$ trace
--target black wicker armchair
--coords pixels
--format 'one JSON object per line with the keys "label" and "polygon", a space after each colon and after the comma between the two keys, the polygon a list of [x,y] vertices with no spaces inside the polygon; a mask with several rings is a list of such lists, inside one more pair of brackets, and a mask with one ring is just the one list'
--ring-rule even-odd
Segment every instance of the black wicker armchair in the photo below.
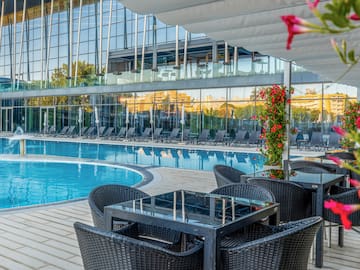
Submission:
{"label": "black wicker armchair", "polygon": [[224,186],[218,188],[212,191],[211,192],[211,193],[216,194],[233,196],[237,197],[241,197],[250,199],[271,202],[275,202],[275,198],[271,191],[268,190],[260,186],[255,185],[251,184],[240,183],[236,184],[231,184]]}
{"label": "black wicker armchair", "polygon": [[219,187],[230,184],[239,183],[241,182],[241,176],[246,174],[245,173],[229,166],[223,165],[215,165],[213,168],[218,188]]}
{"label": "black wicker armchair", "polygon": [[240,270],[254,269],[261,270],[275,269],[278,270],[302,270],[308,268],[308,260],[311,247],[316,233],[321,225],[322,217],[312,217],[277,226],[269,226],[260,224],[256,224],[248,227],[246,233],[241,232],[240,234],[235,233],[222,240],[220,250],[223,269]]}
{"label": "black wicker armchair", "polygon": [[312,196],[311,192],[305,189],[301,186],[295,183],[287,181],[268,178],[249,178],[247,181],[252,184],[258,185],[263,187],[271,191],[274,195],[276,199],[276,202],[280,203],[280,221],[285,222],[297,220],[312,216]]}
{"label": "black wicker armchair", "polygon": [[137,224],[125,226],[116,233],[111,232],[107,232],[101,229],[76,222],[74,225],[85,270],[122,270],[126,269],[147,270],[151,270],[155,269],[160,270],[181,270],[202,269],[203,255],[203,245],[201,241],[194,239],[186,243],[186,251],[181,251],[181,246],[171,246],[171,248],[165,248],[138,239],[137,234]]}
{"label": "black wicker armchair", "polygon": [[[146,197],[150,195],[135,188],[121,185],[113,184],[105,185],[97,187],[93,190],[91,192],[89,196],[88,201],[93,219],[94,225],[99,228],[105,229],[104,212],[104,208],[105,206],[130,200]],[[173,244],[178,243],[181,239],[181,232],[175,231],[170,229],[157,227],[149,225],[144,225],[140,225],[143,237],[148,239],[148,242],[151,242],[151,239],[155,239],[158,244],[163,243]],[[114,219],[114,225],[113,223],[114,230],[117,230],[124,226],[129,224],[129,222],[118,219]]]}
{"label": "black wicker armchair", "polygon": [[[88,202],[90,207],[93,220],[95,226],[99,228],[105,229],[104,214],[104,208],[105,206],[130,200],[151,196],[135,188],[122,185],[112,184],[108,185],[104,185],[97,187],[91,191],[88,198]],[[117,227],[121,226],[121,222],[117,222]]]}

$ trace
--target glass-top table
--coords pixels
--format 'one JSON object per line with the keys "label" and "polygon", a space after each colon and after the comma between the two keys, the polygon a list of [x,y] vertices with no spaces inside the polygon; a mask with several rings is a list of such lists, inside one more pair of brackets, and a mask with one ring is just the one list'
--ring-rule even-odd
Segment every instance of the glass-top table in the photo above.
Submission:
{"label": "glass-top table", "polygon": [[221,237],[262,219],[270,216],[270,222],[276,224],[279,222],[278,207],[277,203],[259,201],[242,198],[182,190],[176,191],[121,203],[105,207],[105,222],[107,230],[112,230],[113,222],[113,218],[120,218],[124,220],[174,229],[186,233],[204,237],[204,269],[218,269],[217,263],[219,255],[217,248]]}

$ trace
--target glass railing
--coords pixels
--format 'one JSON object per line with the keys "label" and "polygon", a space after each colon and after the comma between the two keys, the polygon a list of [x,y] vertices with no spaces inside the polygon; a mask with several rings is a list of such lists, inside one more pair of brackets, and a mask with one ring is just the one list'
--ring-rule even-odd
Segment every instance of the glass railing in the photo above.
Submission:
{"label": "glass railing", "polygon": [[[21,80],[12,80],[8,78],[0,78],[0,92],[33,90],[63,88],[85,87],[111,85],[120,85],[138,83],[161,82],[200,79],[208,79],[230,77],[242,77],[279,74],[283,73],[283,64],[281,60],[269,56],[267,61],[260,61],[254,62],[249,58],[242,58],[236,63],[232,62],[226,65],[222,62],[214,63],[210,62],[206,63],[189,63],[186,65],[182,64],[178,67],[171,65],[159,65],[156,70],[149,69],[111,73],[98,75],[80,76],[76,78],[59,79],[51,82],[37,81],[28,82]],[[297,66],[293,66],[293,72],[303,72],[307,70]]]}

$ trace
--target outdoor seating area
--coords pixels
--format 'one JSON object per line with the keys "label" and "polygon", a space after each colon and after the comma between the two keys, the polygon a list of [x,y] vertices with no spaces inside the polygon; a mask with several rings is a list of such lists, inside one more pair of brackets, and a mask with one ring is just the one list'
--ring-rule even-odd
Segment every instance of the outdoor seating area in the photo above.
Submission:
{"label": "outdoor seating area", "polygon": [[[97,269],[92,266],[101,263],[101,258],[107,256],[88,239],[110,239],[101,241],[110,244],[103,250],[115,257],[115,265],[144,265],[142,269],[155,264],[159,269],[286,269],[290,266],[295,269],[308,269],[312,245],[314,250],[314,266],[324,267],[324,239],[323,220],[339,225],[339,218],[323,208],[323,201],[333,196],[339,201],[355,203],[357,190],[340,186],[345,181],[345,174],[337,173],[335,166],[309,161],[294,161],[289,165],[296,173],[289,181],[270,178],[263,172],[258,172],[263,176],[248,175],[227,165],[215,165],[213,171],[217,187],[208,193],[181,189],[155,195],[150,195],[133,188],[118,186],[104,186],[96,188],[89,196],[89,204],[92,211],[99,211],[100,215],[93,215],[95,228],[76,223],[75,225],[85,269]],[[196,252],[197,256],[191,268],[185,263],[168,268],[154,259],[145,260],[152,247],[161,252],[170,252],[174,258],[169,260],[176,262],[178,255],[184,260]],[[137,256],[132,256],[125,250],[135,245],[145,246],[148,250],[137,249]],[[114,190],[123,190],[129,195],[114,196]],[[339,232],[339,246],[344,245],[342,228]],[[102,203],[94,208],[94,193]],[[358,215],[353,217],[354,225],[358,225]],[[184,252],[188,256],[176,254],[175,252]],[[86,233],[92,235],[86,238],[82,234]],[[129,245],[121,248],[116,245]],[[110,264],[107,269],[113,269]],[[315,184],[320,186],[314,189]]]}
{"label": "outdoor seating area", "polygon": [[[0,221],[2,233],[0,237],[0,242],[7,246],[2,248],[8,249],[7,257],[1,256],[2,265],[6,265],[8,269],[31,269],[35,266],[39,269],[46,266],[51,269],[70,269],[79,270],[84,269],[76,235],[73,225],[75,221],[89,225],[92,229],[94,225],[88,202],[82,199],[82,201],[45,207],[40,207],[22,211],[15,211],[5,212],[0,215]],[[212,172],[202,172],[181,171],[162,168],[152,169],[166,180],[140,187],[141,191],[151,195],[164,193],[179,188],[178,183],[183,180],[182,188],[197,191],[210,192],[216,188],[216,180]],[[330,249],[326,243],[330,239],[327,231],[324,247],[324,262],[322,270],[344,269],[357,270],[360,262],[358,255],[357,245],[360,240],[360,235],[354,231],[345,231],[344,236],[344,247],[337,246],[338,229],[331,230],[333,244]],[[248,233],[248,239],[243,239],[247,244],[243,245],[246,251],[252,244],[259,243],[261,252],[265,249],[261,247],[262,241],[250,241],[256,238]],[[316,270],[314,257],[311,252],[306,267],[311,270]],[[266,237],[270,231],[266,224],[259,224],[257,228],[267,228],[262,236]],[[298,223],[297,229],[302,230],[303,226]],[[221,259],[227,256],[221,251]],[[278,241],[282,242],[284,238],[280,236]],[[147,242],[149,238],[139,238]],[[187,242],[194,241],[190,237]],[[161,243],[161,248],[164,248],[164,243]],[[176,251],[177,256],[182,253]],[[106,266],[111,262],[108,259]],[[22,257],[22,262],[17,261]],[[134,236],[135,240],[140,237]],[[229,248],[230,253],[233,248]],[[23,226],[26,221],[26,227]]]}
{"label": "outdoor seating area", "polygon": [[[122,189],[131,194],[127,201],[118,196],[117,200],[102,201],[101,215],[94,216],[94,223],[97,228],[76,224],[77,231],[82,228],[96,238],[108,237],[115,243],[111,244],[109,253],[116,257],[116,264],[123,265],[129,264],[151,265],[158,262],[150,260],[147,264],[143,259],[149,251],[139,249],[136,258],[121,252],[116,253],[117,247],[111,245],[126,241],[124,237],[130,237],[130,241],[142,241],[137,243],[149,247],[154,244],[157,249],[169,252],[186,252],[190,257],[194,252],[187,249],[197,247],[197,260],[193,267],[163,268],[162,263],[158,264],[159,269],[288,269],[289,264],[295,269],[307,269],[312,246],[314,245],[315,267],[323,267],[324,261],[323,219],[337,225],[341,224],[339,218],[327,210],[323,209],[323,200],[333,197],[345,203],[357,203],[356,189],[338,186],[344,181],[345,174],[336,174],[336,167],[309,161],[293,162],[291,166],[297,173],[293,180],[288,181],[250,175],[225,165],[215,165],[213,172],[218,187],[208,193],[180,190],[152,196],[132,188],[117,186],[110,189],[105,186],[95,190],[109,190],[99,193],[99,198],[112,198],[111,190]],[[99,262],[95,260],[98,249],[90,243],[81,243],[83,237],[77,232],[81,251],[83,255],[85,269],[97,269],[90,266]],[[314,190],[315,177],[321,177],[322,187]],[[258,204],[255,209],[249,213],[245,206],[250,202]],[[343,230],[339,230],[339,245],[343,247]],[[352,217],[355,226],[359,224],[358,214]],[[89,196],[89,206],[94,209],[93,197]],[[151,237],[141,237],[146,230]],[[326,236],[331,244],[331,232]],[[226,226],[230,220],[231,227]],[[215,234],[210,232],[220,230]],[[89,259],[89,253],[94,255]],[[305,176],[313,180],[306,180]],[[174,237],[165,237],[170,234]],[[184,261],[183,266],[188,265]],[[100,217],[101,221],[96,221]]]}

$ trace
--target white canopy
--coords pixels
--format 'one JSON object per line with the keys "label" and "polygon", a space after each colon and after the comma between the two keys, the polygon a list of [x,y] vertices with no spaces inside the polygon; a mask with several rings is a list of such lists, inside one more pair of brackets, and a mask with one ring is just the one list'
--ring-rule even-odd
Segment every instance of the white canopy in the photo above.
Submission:
{"label": "white canopy", "polygon": [[[315,22],[317,20],[309,10],[305,0],[206,0],[120,0],[124,6],[140,14],[152,14],[165,23],[171,25],[180,25],[192,33],[204,33],[212,39],[226,41],[229,45],[242,47],[250,51],[257,51],[264,54],[292,61],[308,70],[318,74],[325,80],[335,81],[346,71],[347,67],[340,60],[331,47],[329,35],[313,34],[295,35],[291,50],[286,50],[287,28],[280,18],[281,15],[292,14]],[[360,54],[360,30],[355,30],[346,34],[342,34],[335,37],[339,42],[344,36],[348,43],[348,48],[354,48]],[[358,64],[338,82],[360,87],[360,68]],[[327,1],[320,1],[319,7],[321,10]]]}

